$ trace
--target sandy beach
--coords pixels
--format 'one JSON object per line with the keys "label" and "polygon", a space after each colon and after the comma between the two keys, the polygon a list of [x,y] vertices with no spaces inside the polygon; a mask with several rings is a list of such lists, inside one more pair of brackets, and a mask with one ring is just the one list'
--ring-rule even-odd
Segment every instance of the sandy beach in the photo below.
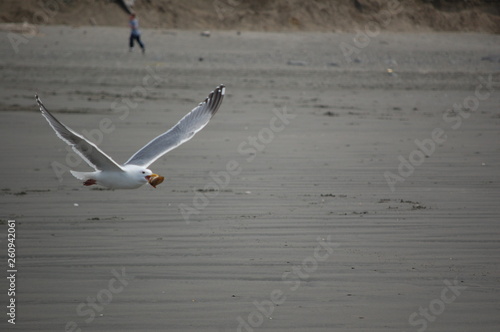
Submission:
{"label": "sandy beach", "polygon": [[[380,33],[360,43],[355,34],[212,31],[208,38],[193,30],[143,30],[146,53],[127,51],[127,28],[49,26],[12,44],[6,31],[1,31],[0,60],[0,132],[2,154],[0,196],[0,256],[4,264],[0,285],[3,308],[15,297],[15,326],[4,312],[0,325],[1,331],[371,331],[498,331],[500,327],[500,112],[500,39],[498,35],[463,33]],[[68,170],[91,170],[58,139],[35,105],[35,92],[62,122],[98,143],[103,150],[122,163],[152,138],[169,129],[222,82],[228,90],[220,110],[203,131],[150,167],[167,179],[155,189],[147,185],[136,190],[106,190],[83,186]],[[9,297],[8,249],[9,220],[15,220],[15,295]]]}

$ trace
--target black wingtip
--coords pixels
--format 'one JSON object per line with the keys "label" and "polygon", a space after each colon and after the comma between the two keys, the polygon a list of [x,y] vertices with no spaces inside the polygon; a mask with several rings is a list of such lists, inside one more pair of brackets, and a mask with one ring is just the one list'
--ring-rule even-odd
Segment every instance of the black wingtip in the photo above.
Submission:
{"label": "black wingtip", "polygon": [[224,84],[220,84],[216,89],[217,90],[219,90],[222,96],[223,95],[225,94],[225,86]]}
{"label": "black wingtip", "polygon": [[210,93],[207,99],[209,99],[213,98],[214,95],[219,95],[220,97],[224,97],[225,93],[225,86],[224,84],[220,84],[215,90]]}
{"label": "black wingtip", "polygon": [[45,107],[39,97],[37,93],[36,92],[35,97],[36,101],[40,111],[43,113],[45,111],[46,111]]}

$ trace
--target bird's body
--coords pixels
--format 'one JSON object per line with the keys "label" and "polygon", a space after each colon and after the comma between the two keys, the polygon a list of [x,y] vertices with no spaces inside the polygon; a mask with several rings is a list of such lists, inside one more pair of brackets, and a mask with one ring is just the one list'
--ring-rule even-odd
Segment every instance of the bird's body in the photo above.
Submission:
{"label": "bird's body", "polygon": [[219,108],[225,93],[225,87],[221,85],[211,92],[207,98],[184,117],[171,129],[155,138],[138,151],[121,166],[94,144],[57,120],[44,106],[37,95],[36,100],[42,113],[56,133],[58,137],[64,141],[91,166],[96,170],[92,172],[83,172],[71,171],[72,175],[83,181],[86,186],[97,184],[112,189],[136,189],[149,182],[154,187],[163,181],[163,177],[153,173],[148,167],[155,161],[166,153],[177,147],[190,139],[206,125]]}
{"label": "bird's body", "polygon": [[118,170],[114,170],[87,172],[83,172],[71,171],[71,174],[78,179],[84,181],[84,185],[89,186],[94,184],[98,184],[110,189],[135,189],[147,183],[149,179],[147,177],[153,174],[151,170],[135,165],[124,165],[122,171]]}

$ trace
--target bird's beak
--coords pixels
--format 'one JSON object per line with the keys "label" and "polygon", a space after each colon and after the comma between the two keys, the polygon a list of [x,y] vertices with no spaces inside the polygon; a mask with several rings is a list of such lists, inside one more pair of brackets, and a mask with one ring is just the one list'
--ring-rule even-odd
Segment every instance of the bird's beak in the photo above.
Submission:
{"label": "bird's beak", "polygon": [[160,184],[164,181],[164,177],[157,174],[152,174],[145,177],[148,181],[149,184],[155,188],[156,188],[156,186]]}

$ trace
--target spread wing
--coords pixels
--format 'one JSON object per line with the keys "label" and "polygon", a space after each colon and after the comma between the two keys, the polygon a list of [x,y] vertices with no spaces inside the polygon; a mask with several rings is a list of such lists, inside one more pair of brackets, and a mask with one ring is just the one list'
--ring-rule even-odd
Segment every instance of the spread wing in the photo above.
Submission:
{"label": "spread wing", "polygon": [[179,121],[176,125],[166,132],[151,141],[133,155],[124,165],[130,164],[147,167],[159,158],[168,152],[189,140],[199,131],[207,125],[209,121],[219,108],[222,102],[225,93],[225,89],[224,85],[219,85],[216,89],[209,94],[207,98]]}
{"label": "spread wing", "polygon": [[112,159],[101,150],[97,146],[56,119],[45,107],[37,95],[36,96],[36,100],[42,114],[56,133],[58,137],[71,146],[74,151],[93,168],[101,171],[106,170],[123,171],[123,169]]}

